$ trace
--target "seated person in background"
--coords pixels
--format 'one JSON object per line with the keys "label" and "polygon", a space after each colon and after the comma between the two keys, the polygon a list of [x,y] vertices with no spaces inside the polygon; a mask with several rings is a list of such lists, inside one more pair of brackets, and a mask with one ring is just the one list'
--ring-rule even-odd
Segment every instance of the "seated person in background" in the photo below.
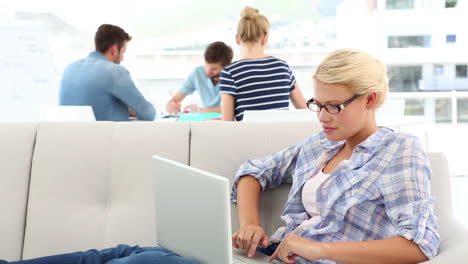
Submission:
{"label": "seated person in background", "polygon": [[229,121],[242,121],[244,110],[259,110],[288,109],[290,99],[295,107],[299,109],[306,109],[305,100],[298,86],[294,76],[288,64],[284,61],[274,57],[265,54],[268,39],[269,25],[268,19],[264,16],[259,14],[259,10],[249,7],[245,7],[242,12],[237,31],[236,40],[240,47],[241,60],[233,63],[223,69],[220,79],[222,114],[222,120]]}
{"label": "seated person in background", "polygon": [[59,102],[60,105],[90,105],[94,112],[97,121],[128,121],[130,115],[142,120],[154,120],[155,116],[155,110],[152,104],[147,101],[134,84],[127,69],[120,65],[128,43],[132,39],[125,31],[118,26],[103,24],[98,29],[95,35],[95,45],[96,51],[92,52],[85,58],[72,63],[66,67],[62,77],[60,89]]}
{"label": "seated person in background", "polygon": [[[250,256],[254,255],[258,244],[263,247],[258,250],[288,263],[419,263],[434,257],[438,251],[440,237],[433,209],[434,198],[430,194],[431,169],[425,152],[416,137],[396,132],[384,127],[376,127],[375,110],[384,103],[388,90],[388,81],[385,64],[363,52],[347,49],[332,52],[318,67],[314,77],[314,97],[307,102],[310,109],[316,113],[324,131],[310,137],[300,144],[285,149],[278,153],[258,159],[248,161],[239,168],[232,190],[232,200],[237,203],[239,211],[240,230],[233,234],[234,247],[247,250]],[[282,216],[287,226],[279,228],[269,239],[260,224],[258,206],[260,191],[278,187],[284,183],[293,183]]]}
{"label": "seated person in background", "polygon": [[223,42],[212,42],[206,49],[204,55],[205,61],[205,65],[196,67],[185,81],[179,91],[174,94],[171,99],[166,104],[166,111],[169,113],[177,113],[181,112],[181,102],[186,96],[198,91],[201,98],[203,107],[199,107],[196,105],[188,105],[182,112],[221,112],[220,105],[219,82],[219,75],[223,67],[231,63],[233,56],[233,50]]}

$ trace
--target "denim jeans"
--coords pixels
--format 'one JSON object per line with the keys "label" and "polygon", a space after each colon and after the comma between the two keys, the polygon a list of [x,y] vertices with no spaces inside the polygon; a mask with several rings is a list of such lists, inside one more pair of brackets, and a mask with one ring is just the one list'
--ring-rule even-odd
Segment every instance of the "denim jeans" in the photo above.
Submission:
{"label": "denim jeans", "polygon": [[158,247],[139,247],[138,245],[131,247],[127,245],[118,245],[117,247],[100,250],[96,250],[94,249],[83,252],[78,252],[44,257],[27,260],[8,262],[0,260],[0,264],[8,263],[9,264],[200,264],[197,262],[180,256],[166,249]]}

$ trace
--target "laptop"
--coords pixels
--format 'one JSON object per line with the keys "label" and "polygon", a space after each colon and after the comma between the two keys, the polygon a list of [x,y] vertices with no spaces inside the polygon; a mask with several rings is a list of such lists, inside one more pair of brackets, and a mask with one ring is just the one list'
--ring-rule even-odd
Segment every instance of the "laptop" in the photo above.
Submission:
{"label": "laptop", "polygon": [[[158,245],[168,249],[182,256],[196,260],[203,264],[269,263],[268,256],[256,251],[254,258],[248,258],[245,250],[236,249],[232,247],[231,221],[230,206],[230,187],[229,180],[223,177],[170,160],[157,156],[153,156],[153,173],[155,190],[156,226]],[[272,263],[283,263],[276,261]]]}

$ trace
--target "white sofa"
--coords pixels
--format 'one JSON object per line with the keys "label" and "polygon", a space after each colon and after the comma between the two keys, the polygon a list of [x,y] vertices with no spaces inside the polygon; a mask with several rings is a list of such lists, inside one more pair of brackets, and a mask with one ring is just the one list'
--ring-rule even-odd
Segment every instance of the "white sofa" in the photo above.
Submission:
{"label": "white sofa", "polygon": [[[0,220],[0,259],[16,260],[89,249],[111,247],[120,243],[134,245],[153,246],[157,243],[151,173],[151,155],[156,154],[228,177],[233,177],[239,165],[247,159],[263,156],[299,142],[308,136],[321,130],[319,125],[309,121],[287,122],[214,122],[135,122],[122,123],[108,122],[47,122],[16,124],[0,123],[0,209],[2,213]],[[442,239],[439,256],[428,263],[465,263],[468,259],[468,232],[452,219],[451,197],[446,157],[439,153],[429,153],[433,174],[433,195],[437,197],[435,211],[439,220]],[[280,215],[287,195],[288,185],[262,194],[262,224],[270,235],[281,224]],[[233,205],[233,229],[237,228],[237,211]]]}

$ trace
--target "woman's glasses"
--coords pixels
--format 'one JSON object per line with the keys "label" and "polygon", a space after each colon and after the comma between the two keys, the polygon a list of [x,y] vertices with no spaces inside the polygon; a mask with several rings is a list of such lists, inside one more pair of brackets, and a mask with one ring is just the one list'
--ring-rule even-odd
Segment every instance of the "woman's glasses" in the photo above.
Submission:
{"label": "woman's glasses", "polygon": [[357,94],[352,97],[343,103],[341,104],[325,104],[323,105],[319,103],[313,98],[306,102],[307,107],[312,111],[316,112],[320,112],[323,107],[328,113],[333,114],[337,114],[347,106],[353,102],[355,100],[361,96],[360,94]]}

